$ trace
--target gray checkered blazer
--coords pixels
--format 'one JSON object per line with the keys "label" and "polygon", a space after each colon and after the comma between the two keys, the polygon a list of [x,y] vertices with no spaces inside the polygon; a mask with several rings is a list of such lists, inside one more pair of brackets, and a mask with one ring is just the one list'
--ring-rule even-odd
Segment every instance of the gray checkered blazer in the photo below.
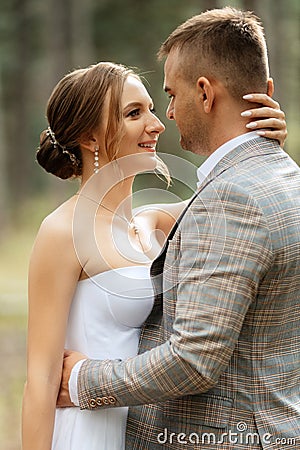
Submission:
{"label": "gray checkered blazer", "polygon": [[167,449],[173,450],[196,449],[300,449],[300,169],[274,141],[259,137],[241,145],[223,158],[203,183],[171,235],[163,252],[152,265],[152,276],[156,294],[154,307],[142,330],[139,356],[125,361],[85,361],[79,375],[79,396],[81,409],[92,409],[91,399],[106,397],[112,399],[112,406],[131,406],[128,419],[126,450]]}

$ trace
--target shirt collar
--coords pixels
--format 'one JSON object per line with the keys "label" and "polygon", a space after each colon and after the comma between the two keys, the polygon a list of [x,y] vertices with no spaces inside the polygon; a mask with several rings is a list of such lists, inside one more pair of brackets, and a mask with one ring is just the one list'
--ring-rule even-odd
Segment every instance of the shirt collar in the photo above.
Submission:
{"label": "shirt collar", "polygon": [[242,144],[256,138],[260,136],[254,131],[253,132],[249,132],[234,138],[222,145],[209,156],[202,164],[197,170],[198,181],[197,186],[198,188],[200,185],[210,173],[222,158],[226,155],[232,150]]}

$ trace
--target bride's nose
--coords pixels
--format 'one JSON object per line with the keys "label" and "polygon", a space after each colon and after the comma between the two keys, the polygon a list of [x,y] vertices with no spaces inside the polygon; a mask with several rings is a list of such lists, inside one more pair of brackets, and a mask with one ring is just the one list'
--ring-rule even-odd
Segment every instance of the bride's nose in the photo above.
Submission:
{"label": "bride's nose", "polygon": [[152,115],[152,116],[148,122],[146,128],[148,133],[156,133],[160,134],[165,131],[165,127],[164,125],[156,116]]}

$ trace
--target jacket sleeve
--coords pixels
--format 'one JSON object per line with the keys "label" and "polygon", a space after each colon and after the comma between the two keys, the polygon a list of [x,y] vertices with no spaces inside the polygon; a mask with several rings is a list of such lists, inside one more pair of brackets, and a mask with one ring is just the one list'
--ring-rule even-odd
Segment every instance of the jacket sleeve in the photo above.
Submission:
{"label": "jacket sleeve", "polygon": [[[213,387],[226,368],[229,362],[250,304],[255,301],[260,282],[271,267],[273,255],[269,229],[261,209],[253,197],[246,193],[241,187],[229,182],[219,181],[206,186],[200,193],[182,220],[180,228],[180,244],[177,259],[173,261],[177,266],[176,292],[177,296],[173,333],[168,341],[138,356],[122,361],[108,361],[88,360],[83,363],[78,380],[78,391],[80,407],[84,409],[92,409],[99,406],[127,406],[161,402],[184,395],[202,393]],[[164,277],[169,277],[168,273],[172,271],[172,258],[167,254]]]}

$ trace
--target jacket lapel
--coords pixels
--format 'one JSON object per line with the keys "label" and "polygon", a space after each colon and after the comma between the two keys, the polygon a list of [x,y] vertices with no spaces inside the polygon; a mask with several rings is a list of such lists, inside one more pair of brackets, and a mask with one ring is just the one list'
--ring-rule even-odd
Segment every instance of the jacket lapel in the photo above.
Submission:
{"label": "jacket lapel", "polygon": [[192,203],[201,191],[218,176],[227,170],[250,158],[271,154],[276,152],[280,154],[284,153],[276,141],[260,137],[256,138],[258,139],[253,139],[242,144],[235,148],[222,158],[207,177],[205,178],[191,198],[187,206],[177,220],[172,229],[158,257],[153,261],[150,272],[154,282],[154,287],[157,282],[158,284],[159,292],[162,292],[162,278],[164,263],[169,242],[173,237],[182,219]]}
{"label": "jacket lapel", "polygon": [[234,149],[225,156],[219,162],[211,172],[198,187],[188,204],[174,225],[170,233],[166,242],[157,258],[153,262],[150,270],[154,291],[154,303],[152,311],[143,325],[140,340],[140,352],[143,352],[151,348],[162,340],[163,332],[161,325],[163,306],[163,272],[164,264],[169,243],[172,239],[177,230],[179,225],[188,209],[201,191],[217,177],[227,170],[250,158],[271,154],[278,153],[278,157],[282,157],[285,152],[279,147],[278,142],[263,138],[257,138],[243,144]]}

